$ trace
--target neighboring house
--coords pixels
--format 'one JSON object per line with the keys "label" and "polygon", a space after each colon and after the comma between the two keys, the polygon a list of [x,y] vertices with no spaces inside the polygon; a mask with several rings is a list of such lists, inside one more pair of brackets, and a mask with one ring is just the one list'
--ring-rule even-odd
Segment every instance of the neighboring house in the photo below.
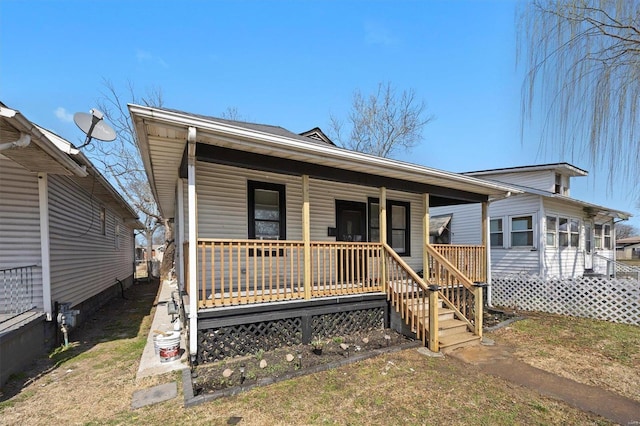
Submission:
{"label": "neighboring house", "polygon": [[134,269],[134,228],[141,226],[136,214],[82,153],[75,150],[69,142],[29,121],[23,114],[0,103],[0,379],[0,385],[36,357],[56,344],[56,336],[59,332],[58,314],[65,310],[68,325],[79,324],[108,299],[132,284]]}
{"label": "neighboring house", "polygon": [[[177,276],[181,287],[189,294],[184,297],[188,320],[189,348],[192,361],[205,362],[291,343],[308,343],[312,337],[327,337],[357,329],[399,322],[435,350],[457,343],[444,334],[457,334],[448,327],[462,327],[460,334],[471,334],[475,342],[481,334],[482,293],[473,281],[485,281],[485,251],[482,242],[455,252],[440,253],[429,244],[429,209],[434,206],[486,202],[518,190],[492,182],[338,148],[317,128],[299,135],[279,127],[226,120],[166,109],[129,105],[147,175],[163,217],[174,220]],[[389,317],[390,306],[402,314]],[[425,281],[415,272],[424,269]],[[426,307],[431,293],[432,309]],[[480,215],[475,223],[481,227]]]}
{"label": "neighboring house", "polygon": [[[489,228],[491,245],[490,253],[492,277],[519,273],[534,274],[546,278],[563,278],[594,274],[610,275],[614,274],[615,248],[615,224],[630,217],[629,213],[581,201],[570,197],[571,178],[585,176],[587,172],[567,163],[547,164],[469,172],[464,175],[507,184],[519,189],[523,193],[500,200],[492,201],[489,208],[490,224]],[[448,219],[447,230],[450,234],[450,244],[475,244],[482,240],[482,231],[477,222],[481,209],[480,204],[433,208],[432,214],[437,214]]]}
{"label": "neighboring house", "polygon": [[640,260],[640,236],[633,236],[635,237],[630,237],[616,240],[616,255],[617,259],[622,260]]}

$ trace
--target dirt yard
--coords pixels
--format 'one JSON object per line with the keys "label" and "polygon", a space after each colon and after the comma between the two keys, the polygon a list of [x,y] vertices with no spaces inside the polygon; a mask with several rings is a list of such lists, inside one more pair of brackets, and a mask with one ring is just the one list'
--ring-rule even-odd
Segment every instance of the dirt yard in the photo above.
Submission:
{"label": "dirt yard", "polygon": [[[71,333],[72,346],[66,350],[58,349],[35,365],[33,369],[16,376],[3,388],[0,400],[0,424],[14,425],[85,424],[179,424],[210,425],[385,424],[473,424],[606,425],[610,422],[501,379],[483,374],[477,368],[452,358],[429,358],[412,349],[379,356],[335,369],[289,380],[184,409],[180,376],[174,373],[140,380],[135,379],[139,361],[149,330],[157,284],[142,283],[126,291],[125,298],[109,304],[80,329]],[[539,367],[565,374],[578,381],[595,384],[638,400],[639,328],[563,318],[549,320],[544,316],[535,316],[490,334],[499,344],[508,345],[522,359]],[[178,382],[178,398],[135,410],[131,409],[132,392],[172,381]]]}

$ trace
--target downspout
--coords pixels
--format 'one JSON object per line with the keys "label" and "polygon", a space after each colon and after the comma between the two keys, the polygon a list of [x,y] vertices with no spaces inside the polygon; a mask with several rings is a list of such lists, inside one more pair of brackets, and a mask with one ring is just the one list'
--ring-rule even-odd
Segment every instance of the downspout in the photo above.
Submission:
{"label": "downspout", "polygon": [[189,284],[188,282],[190,311],[189,314],[189,346],[190,356],[192,364],[197,360],[197,328],[198,324],[197,287],[197,236],[196,209],[197,207],[196,200],[195,163],[196,139],[196,127],[189,127],[187,139],[188,145],[187,153],[188,155],[188,208],[189,222],[188,226],[189,254],[189,274]]}
{"label": "downspout", "polygon": [[27,146],[31,143],[31,136],[27,134],[23,133],[21,133],[19,139],[13,142],[9,142],[1,144],[0,145],[0,151],[2,151],[13,148],[23,148]]}
{"label": "downspout", "polygon": [[48,201],[49,200],[48,177],[47,173],[38,173],[38,180],[39,207],[40,225],[40,241],[41,253],[42,275],[43,301],[43,309],[46,315],[47,322],[53,319],[51,281],[50,246],[49,206]]}
{"label": "downspout", "polygon": [[539,197],[539,201],[540,205],[539,207],[538,228],[538,240],[539,262],[540,274],[546,279],[548,271],[547,269],[547,265],[545,261],[546,257],[546,212],[544,206],[544,201],[543,197]]}

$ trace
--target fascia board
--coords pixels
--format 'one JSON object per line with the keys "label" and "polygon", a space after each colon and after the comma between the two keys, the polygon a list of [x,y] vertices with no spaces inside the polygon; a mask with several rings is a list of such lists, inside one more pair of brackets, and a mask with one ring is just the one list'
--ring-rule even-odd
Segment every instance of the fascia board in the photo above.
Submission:
{"label": "fascia board", "polygon": [[[463,188],[466,190],[486,195],[491,195],[511,193],[521,193],[517,188],[471,177],[394,160],[361,153],[337,147],[315,145],[311,148],[303,142],[295,139],[237,127],[227,124],[218,123],[198,117],[188,116],[171,111],[161,110],[133,105],[128,105],[132,114],[170,124],[178,123],[187,127],[192,126],[198,128],[198,133],[204,133],[231,138],[235,141],[240,141],[256,147],[263,147],[267,144],[282,154],[290,153],[294,151],[308,157],[325,160],[330,159],[335,162],[336,166],[347,169],[357,169],[357,165],[373,167],[379,170],[379,174],[385,175],[384,170],[391,170],[402,175],[405,180],[420,182],[425,182],[415,176],[427,176],[433,179],[451,180],[471,188]],[[145,133],[143,128],[140,133]]]}

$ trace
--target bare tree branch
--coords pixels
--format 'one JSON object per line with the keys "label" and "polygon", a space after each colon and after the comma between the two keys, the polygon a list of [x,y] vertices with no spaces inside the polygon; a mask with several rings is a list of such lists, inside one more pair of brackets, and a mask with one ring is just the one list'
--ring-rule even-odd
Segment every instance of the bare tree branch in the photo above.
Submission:
{"label": "bare tree branch", "polygon": [[410,150],[422,140],[422,128],[432,120],[434,116],[426,115],[426,105],[424,101],[418,100],[413,89],[405,90],[398,96],[390,83],[380,83],[375,93],[365,96],[358,89],[353,93],[352,106],[347,118],[347,126],[343,121],[332,115],[330,117],[330,124],[332,139],[342,146],[357,151],[388,158],[400,150]]}

